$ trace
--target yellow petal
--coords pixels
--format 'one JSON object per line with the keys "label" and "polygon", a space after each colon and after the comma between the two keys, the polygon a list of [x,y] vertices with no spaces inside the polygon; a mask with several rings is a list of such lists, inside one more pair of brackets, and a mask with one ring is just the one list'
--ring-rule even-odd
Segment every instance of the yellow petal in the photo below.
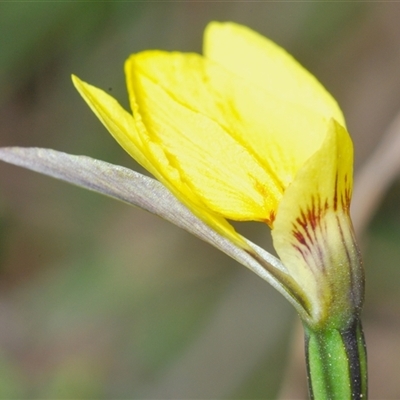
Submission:
{"label": "yellow petal", "polygon": [[105,92],[93,86],[82,81],[76,76],[71,77],[76,88],[92,110],[119,144],[138,162],[151,173],[167,187],[187,206],[200,218],[226,237],[230,239],[243,248],[248,248],[247,244],[242,238],[224,218],[211,212],[205,208],[198,204],[194,204],[191,198],[182,196],[182,194],[173,183],[171,179],[165,178],[163,172],[168,175],[171,172],[165,169],[161,171],[157,168],[164,155],[163,150],[157,143],[153,143],[146,145],[152,149],[152,153],[148,151],[146,146],[143,146],[142,139],[138,132],[135,121],[131,115],[121,107],[117,101]]}
{"label": "yellow petal", "polygon": [[156,172],[153,166],[144,155],[141,149],[142,145],[136,129],[134,120],[131,114],[124,110],[118,102],[112,97],[102,90],[95,87],[81,80],[72,74],[72,80],[75,87],[92,110],[110,133],[123,148],[139,163],[146,169],[153,174]]}
{"label": "yellow petal", "polygon": [[343,115],[337,103],[321,84],[290,55],[283,49],[268,39],[246,27],[233,23],[224,23],[212,22],[206,27],[204,39],[204,56],[218,63],[239,76],[268,91],[276,96],[293,103],[301,105],[319,113],[329,119],[334,118],[345,127]]}
{"label": "yellow petal", "polygon": [[143,131],[148,137],[147,142],[160,142],[167,158],[172,156],[181,176],[211,209],[230,219],[271,221],[279,201],[287,185],[292,181],[298,170],[322,143],[327,126],[326,119],[304,107],[290,103],[247,83],[225,69],[196,54],[168,53],[157,51],[150,51],[131,56],[126,65],[126,73],[133,112],[142,119]]}
{"label": "yellow petal", "polygon": [[[361,264],[354,238],[349,213],[349,209],[352,187],[352,171],[353,159],[352,142],[346,130],[333,120],[323,145],[309,160],[299,172],[293,183],[287,189],[280,204],[272,233],[274,246],[280,258],[292,277],[309,295],[314,308],[312,312],[314,320],[321,321],[329,316],[331,321],[335,321],[334,314],[339,318],[349,317],[343,310],[349,311],[348,302],[353,302],[354,309],[360,307],[362,300],[362,291],[351,293],[355,290],[353,282],[362,275]],[[356,279],[353,274],[360,274]]]}
{"label": "yellow petal", "polygon": [[[268,220],[270,211],[276,209],[279,192],[274,186],[267,186],[271,180],[259,161],[251,151],[233,138],[224,125],[193,103],[197,93],[201,97],[198,103],[204,104],[204,101],[214,101],[210,94],[204,99],[199,91],[202,77],[196,74],[199,70],[196,65],[202,65],[202,57],[195,55],[171,54],[158,52],[147,52],[132,56],[125,65],[131,102],[134,114],[142,125],[142,133],[145,137],[149,152],[154,152],[153,145],[160,144],[158,150],[162,149],[163,157],[160,153],[156,161],[158,170],[164,171],[164,176],[169,178],[182,194],[193,199],[197,197],[199,202],[225,218],[237,220]],[[179,95],[186,89],[190,92],[187,97]],[[174,79],[180,79],[179,85],[174,86]]]}

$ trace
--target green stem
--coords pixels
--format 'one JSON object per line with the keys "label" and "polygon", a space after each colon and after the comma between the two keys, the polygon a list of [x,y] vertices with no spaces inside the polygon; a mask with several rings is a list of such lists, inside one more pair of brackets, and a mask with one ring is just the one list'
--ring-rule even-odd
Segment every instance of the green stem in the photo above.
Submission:
{"label": "green stem", "polygon": [[352,400],[367,399],[367,369],[366,350],[361,321],[357,319],[347,328],[342,330],[333,328],[314,330],[309,327],[305,326],[305,341],[308,379],[309,384],[310,398],[314,400]]}

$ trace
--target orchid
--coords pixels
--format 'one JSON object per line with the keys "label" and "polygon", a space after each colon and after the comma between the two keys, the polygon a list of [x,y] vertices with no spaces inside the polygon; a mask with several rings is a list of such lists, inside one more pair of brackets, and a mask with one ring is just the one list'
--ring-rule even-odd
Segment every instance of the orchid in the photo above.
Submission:
{"label": "orchid", "polygon": [[[1,159],[89,188],[141,207],[165,218],[214,245],[261,276],[283,294],[296,309],[304,324],[311,396],[318,398],[359,398],[366,395],[365,349],[359,319],[364,297],[363,270],[353,231],[349,212],[352,190],[353,147],[341,110],[334,99],[315,78],[279,46],[248,28],[232,23],[211,22],[205,30],[203,54],[151,51],[131,55],[125,63],[125,69],[131,112],[126,111],[109,94],[73,76],[73,83],[83,98],[111,134],[126,151],[157,179],[152,179],[125,168],[80,156],[73,156],[45,149],[4,148],[0,150]],[[229,221],[258,221],[270,226],[274,246],[279,258],[274,257],[235,231]],[[343,378],[336,379],[344,369]],[[327,356],[332,357],[328,368]]]}

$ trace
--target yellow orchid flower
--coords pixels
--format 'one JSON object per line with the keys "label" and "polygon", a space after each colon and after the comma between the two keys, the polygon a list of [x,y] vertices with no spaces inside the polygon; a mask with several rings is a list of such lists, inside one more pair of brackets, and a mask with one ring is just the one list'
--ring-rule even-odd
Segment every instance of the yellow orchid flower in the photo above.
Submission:
{"label": "yellow orchid flower", "polygon": [[226,220],[265,222],[271,227],[275,248],[295,285],[294,290],[316,324],[344,317],[341,302],[351,303],[351,313],[362,306],[363,289],[352,287],[353,278],[362,277],[360,262],[352,231],[349,210],[352,187],[353,150],[351,140],[346,130],[343,116],[336,102],[319,82],[278,45],[247,28],[233,23],[211,22],[205,30],[204,55],[177,52],[147,51],[130,56],[124,65],[132,114],[126,111],[109,95],[73,76],[73,82],[82,96],[121,146],[200,218],[217,231],[243,248],[249,246]]}
{"label": "yellow orchid flower", "polygon": [[[204,55],[177,52],[147,51],[130,56],[124,65],[132,113],[125,110],[111,96],[73,76],[73,82],[84,99],[121,146],[160,182],[125,168],[83,156],[75,156],[48,149],[12,147],[0,148],[1,160],[46,174],[139,206],[172,222],[220,249],[266,280],[285,296],[297,310],[304,324],[308,378],[311,399],[365,399],[367,394],[366,354],[360,319],[364,290],[364,276],[349,213],[352,190],[353,149],[343,116],[336,102],[317,80],[276,44],[247,28],[233,23],[212,23],[205,30]],[[269,225],[278,259],[237,233],[227,220],[263,222]]]}

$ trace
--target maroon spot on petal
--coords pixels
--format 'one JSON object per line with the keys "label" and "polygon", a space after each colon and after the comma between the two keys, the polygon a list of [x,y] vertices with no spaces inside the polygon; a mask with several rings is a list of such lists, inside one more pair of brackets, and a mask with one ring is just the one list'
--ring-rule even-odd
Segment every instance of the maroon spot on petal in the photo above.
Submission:
{"label": "maroon spot on petal", "polygon": [[344,203],[343,208],[346,210],[348,210],[350,206],[352,192],[350,183],[348,181],[348,177],[346,173],[345,178],[345,188],[344,199]]}
{"label": "maroon spot on petal", "polygon": [[337,211],[338,203],[338,173],[336,173],[335,182],[334,192],[333,205],[334,210]]}
{"label": "maroon spot on petal", "polygon": [[272,210],[270,212],[269,219],[271,226],[275,220],[276,216],[275,212]]}
{"label": "maroon spot on petal", "polygon": [[273,224],[275,220],[276,215],[274,211],[270,211],[269,216],[269,217],[262,220],[262,222],[266,223],[270,228],[273,228]]}
{"label": "maroon spot on petal", "polygon": [[306,247],[309,252],[311,252],[311,248],[317,245],[316,240],[316,232],[320,227],[321,221],[329,207],[328,199],[323,202],[319,197],[313,196],[307,210],[300,209],[300,215],[293,224],[292,234],[300,247]]}
{"label": "maroon spot on petal", "polygon": [[295,244],[293,244],[293,246],[301,255],[303,259],[307,262],[307,258],[305,253],[301,247]]}

